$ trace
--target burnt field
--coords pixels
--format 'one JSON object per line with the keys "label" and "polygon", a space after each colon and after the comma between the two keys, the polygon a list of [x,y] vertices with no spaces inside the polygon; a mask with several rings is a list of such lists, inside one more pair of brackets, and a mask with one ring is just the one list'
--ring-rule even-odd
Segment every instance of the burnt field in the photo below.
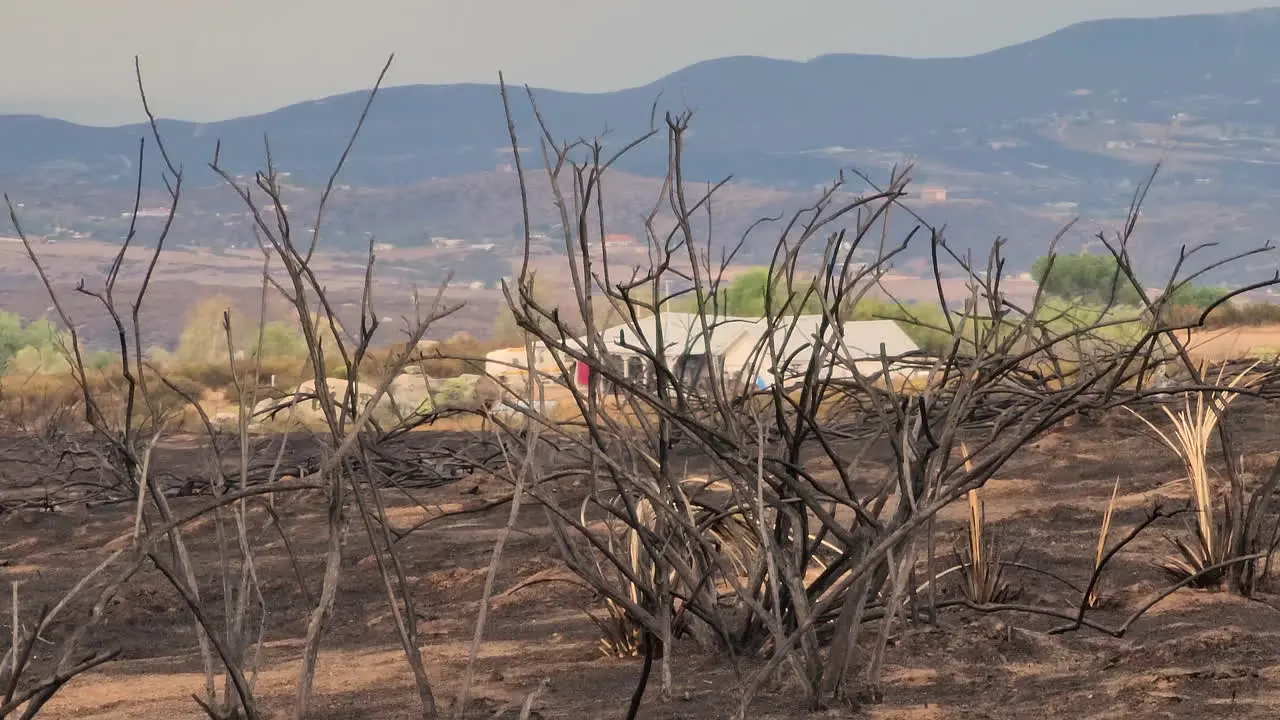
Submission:
{"label": "burnt field", "polygon": [[[941,609],[935,622],[907,617],[891,629],[883,670],[882,701],[826,709],[814,717],[942,718],[1113,717],[1274,717],[1280,707],[1280,610],[1269,584],[1252,598],[1183,588],[1158,603],[1118,639],[1088,629],[1049,635],[1062,620],[1024,613]],[[1073,611],[1089,578],[1102,518],[1117,485],[1111,536],[1116,539],[1145,521],[1152,506],[1176,507],[1187,496],[1181,464],[1132,416],[1115,414],[1050,432],[1018,452],[982,491],[987,523],[1018,562],[1004,573],[1014,593],[1008,604]],[[468,717],[515,717],[532,693],[530,718],[624,718],[644,660],[602,655],[599,630],[586,613],[604,614],[603,603],[564,567],[540,503],[526,499],[503,548],[472,679]],[[417,528],[394,540],[412,600],[419,647],[441,710],[448,712],[464,676],[494,545],[508,523],[513,485],[499,473],[478,471],[385,493],[385,516],[396,529]],[[106,605],[82,646],[118,655],[68,683],[40,713],[43,718],[167,718],[203,716],[192,695],[202,695],[205,681],[190,609],[161,571],[144,566]],[[0,576],[27,626],[110,553],[129,544],[135,521],[133,504],[125,501],[40,506],[65,481],[69,463],[42,440],[9,435],[2,440],[4,510],[0,516]],[[422,712],[371,546],[353,522],[342,556],[344,575],[319,653],[311,715],[317,718],[419,718]],[[273,503],[279,530],[259,506],[247,511],[264,621],[254,690],[262,717],[286,717],[291,710],[309,614],[319,592],[326,550],[326,499],[319,490],[295,492]],[[757,658],[729,660],[675,640],[670,699],[660,698],[655,679],[639,718],[730,718],[742,694],[739,678],[760,664]],[[1115,628],[1171,580],[1155,563],[1171,552],[1167,536],[1189,532],[1182,516],[1155,523],[1115,556],[1101,586],[1102,603],[1088,618]],[[153,453],[153,471],[173,492],[172,511],[180,515],[209,503],[208,489],[176,492],[213,462],[207,445],[190,437],[164,440]],[[1276,461],[1276,408],[1260,400],[1241,400],[1228,419],[1249,482],[1256,482]],[[187,525],[184,533],[205,608],[218,615],[224,599],[217,525],[230,520],[210,514]],[[784,673],[761,693],[749,716],[780,719],[806,715],[796,682]],[[479,433],[414,432],[396,454],[438,458],[466,453]],[[938,568],[951,564],[952,549],[965,543],[968,510],[961,501],[937,515]],[[93,608],[74,601],[34,650],[33,666],[48,667],[55,642]],[[861,457],[858,476],[872,482],[893,458],[878,446]],[[588,490],[569,481],[541,489],[574,507]],[[254,462],[278,454],[278,439],[257,444]],[[955,582],[938,581],[943,601],[962,594]]]}

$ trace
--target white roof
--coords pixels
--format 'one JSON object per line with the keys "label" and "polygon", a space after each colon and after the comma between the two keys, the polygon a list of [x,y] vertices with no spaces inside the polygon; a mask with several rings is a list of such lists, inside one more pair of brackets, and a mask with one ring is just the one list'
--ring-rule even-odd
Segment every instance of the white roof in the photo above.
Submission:
{"label": "white roof", "polygon": [[[894,320],[845,321],[840,328],[849,359],[856,362],[879,359],[883,344],[885,355],[891,359],[919,349]],[[740,317],[708,318],[707,323],[710,334],[710,352],[716,355],[736,355],[743,364],[754,347],[765,342],[762,335],[768,330],[768,322],[764,319]],[[686,354],[702,354],[706,348],[702,334],[702,325],[698,315],[693,313],[663,312],[661,316],[662,341],[668,357]],[[653,347],[657,344],[658,322],[653,315],[638,320],[634,328],[629,324],[622,324],[603,330],[601,334],[608,353],[633,354],[636,348]],[[795,316],[778,322],[773,334],[781,357],[786,357],[813,343],[823,321],[821,314]],[[835,341],[835,328],[828,327],[825,334],[828,342]],[[843,351],[838,356],[840,360],[847,359]],[[761,355],[768,357],[767,348]],[[585,338],[578,340],[585,345]]]}
{"label": "white roof", "polygon": [[[919,349],[895,321],[890,320],[846,321],[839,329],[839,334],[843,339],[843,349],[827,350],[828,362],[837,366],[850,363],[860,366],[862,372],[874,373],[880,362],[882,346],[886,357],[892,364],[898,357]],[[791,361],[791,372],[799,371],[798,365],[806,365],[814,350],[817,336],[822,326],[822,315],[800,315],[779,323],[773,333],[778,363]],[[765,372],[771,375],[774,356],[768,338],[763,335],[768,330],[764,320],[757,322],[755,332],[745,336],[729,351],[730,358],[728,364],[739,371],[750,368],[756,373]],[[823,341],[828,348],[837,341],[837,328],[828,326],[823,334]]]}
{"label": "white roof", "polygon": [[[706,352],[708,340],[704,340],[702,321],[697,313],[662,312],[660,317],[662,342],[666,355],[699,354]],[[620,324],[601,331],[601,336],[609,352],[624,354],[636,353],[635,348],[656,348],[659,335],[659,321],[655,315],[638,319],[634,327],[629,323]],[[711,354],[722,354],[745,334],[755,331],[760,321],[752,318],[734,317],[706,318]]]}
{"label": "white roof", "polygon": [[907,335],[898,322],[891,320],[846,321],[843,326],[844,343],[855,360],[866,358],[880,358],[882,347],[884,356],[892,358],[921,350],[917,344]]}

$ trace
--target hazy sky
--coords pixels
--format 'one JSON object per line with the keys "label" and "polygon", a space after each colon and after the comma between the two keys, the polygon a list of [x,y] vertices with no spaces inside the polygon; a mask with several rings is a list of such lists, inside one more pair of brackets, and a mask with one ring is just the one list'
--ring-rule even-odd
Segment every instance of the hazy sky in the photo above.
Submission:
{"label": "hazy sky", "polygon": [[133,87],[132,57],[139,54],[153,106],[164,116],[206,121],[268,110],[285,104],[370,86],[388,53],[397,53],[388,83],[493,82],[501,69],[510,80],[559,89],[595,91],[643,84],[695,61],[743,53],[801,60],[826,53],[855,52],[926,56],[971,54],[1036,37],[1078,21],[1102,17],[1164,15],[1249,9],[1264,0],[824,0],[189,0],[0,0],[0,112],[33,112],[101,125],[137,120],[140,112]]}

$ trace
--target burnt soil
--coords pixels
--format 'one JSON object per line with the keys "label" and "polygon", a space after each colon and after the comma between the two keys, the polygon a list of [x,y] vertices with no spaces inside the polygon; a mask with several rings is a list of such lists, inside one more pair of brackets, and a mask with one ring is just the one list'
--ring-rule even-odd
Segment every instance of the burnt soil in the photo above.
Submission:
{"label": "burnt soil", "polygon": [[[1279,717],[1280,701],[1280,601],[1268,593],[1251,600],[1206,591],[1182,590],[1163,601],[1119,639],[1088,631],[1048,636],[1056,620],[1023,614],[943,610],[936,625],[907,624],[891,638],[881,703],[822,711],[812,717],[937,718],[1070,718]],[[642,661],[604,657],[586,610],[601,611],[592,595],[574,584],[552,580],[507,593],[525,578],[563,576],[541,510],[527,502],[506,546],[475,676],[471,717],[516,717],[523,698],[546,681],[534,718],[623,718]],[[1022,551],[1019,559],[1078,585],[1088,580],[1102,514],[1118,478],[1120,485],[1112,538],[1123,536],[1161,496],[1175,502],[1185,495],[1178,461],[1128,417],[1058,429],[1022,451],[983,492],[988,522],[1000,528],[1006,548]],[[418,493],[427,509],[388,492],[391,519],[401,526],[439,516],[398,545],[413,588],[424,659],[441,705],[448,709],[461,682],[491,553],[511,508],[505,504],[466,514],[445,514],[485,506],[511,492],[502,482],[472,477]],[[41,715],[45,718],[162,720],[203,716],[191,698],[204,684],[192,622],[182,601],[153,567],[127,583],[86,645],[92,649],[119,648],[118,659],[69,683]],[[345,578],[321,653],[314,700],[316,718],[407,718],[419,716],[417,699],[366,538],[353,529],[348,543]],[[25,508],[0,515],[0,624],[8,637],[10,582],[19,581],[20,606],[27,623],[117,546],[132,527],[131,507],[127,504],[53,512]],[[317,594],[324,544],[324,501],[313,493],[282,502],[280,513],[310,586],[304,594],[277,534],[262,531],[258,567],[268,620],[256,696],[269,717],[288,716],[308,611],[307,594]],[[656,667],[641,718],[728,718],[742,695],[731,664],[681,645],[673,658],[673,698],[664,703],[658,694]],[[1182,519],[1172,519],[1151,529],[1117,556],[1103,586],[1104,606],[1089,617],[1116,626],[1145,598],[1170,582],[1154,561],[1170,553],[1167,536],[1187,532]],[[1275,408],[1241,401],[1231,420],[1249,474],[1264,475],[1280,451]],[[0,439],[0,482],[30,497],[32,478],[56,476],[26,438]],[[1014,569],[1009,576],[1022,592],[1017,602],[1068,610],[1079,600],[1074,591],[1050,577]],[[220,605],[219,560],[210,519],[187,530],[209,604]],[[795,683],[786,677],[758,700],[752,717],[776,719],[807,716]],[[192,443],[162,446],[156,463],[172,469],[202,467],[209,454]],[[938,535],[947,555],[962,536],[967,507],[955,506],[942,515]],[[176,499],[178,513],[208,500]],[[59,624],[49,635],[57,639],[68,627]],[[251,532],[261,532],[261,517],[254,516]]]}

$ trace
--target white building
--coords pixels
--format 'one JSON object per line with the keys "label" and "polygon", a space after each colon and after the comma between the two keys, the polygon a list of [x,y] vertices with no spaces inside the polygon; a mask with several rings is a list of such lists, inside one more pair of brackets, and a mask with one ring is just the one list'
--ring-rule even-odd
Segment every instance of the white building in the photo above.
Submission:
{"label": "white building", "polygon": [[[601,331],[606,353],[616,370],[625,378],[652,381],[652,358],[660,353],[673,375],[683,383],[695,384],[709,375],[708,368],[714,367],[729,381],[765,388],[780,383],[786,388],[801,380],[815,354],[832,378],[850,378],[855,371],[868,378],[883,374],[886,360],[891,370],[901,370],[901,356],[920,350],[894,320],[852,321],[824,326],[822,315],[800,315],[770,324],[767,320],[738,317],[700,319],[698,315],[687,313],[662,313],[660,324],[653,316],[640,319],[634,327],[627,323]],[[578,366],[574,380],[585,385],[590,370]],[[576,341],[586,346],[585,338]]]}

